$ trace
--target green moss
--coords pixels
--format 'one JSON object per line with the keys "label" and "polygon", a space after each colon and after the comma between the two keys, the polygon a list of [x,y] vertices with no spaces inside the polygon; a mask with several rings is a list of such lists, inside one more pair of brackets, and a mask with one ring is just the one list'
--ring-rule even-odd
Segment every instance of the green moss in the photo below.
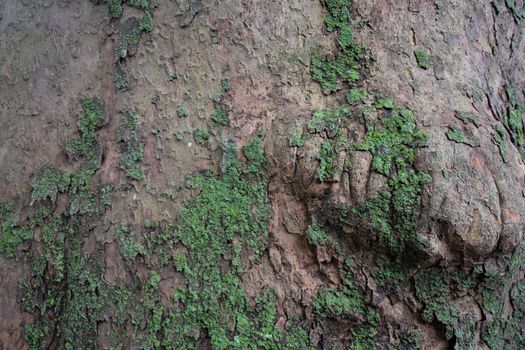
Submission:
{"label": "green moss", "polygon": [[143,160],[144,148],[144,143],[139,134],[137,115],[132,112],[128,112],[121,120],[121,124],[118,131],[118,141],[122,143],[124,147],[124,153],[120,162],[120,168],[125,172],[127,177],[133,180],[142,180],[144,176],[140,164]]}
{"label": "green moss", "polygon": [[64,263],[65,255],[65,235],[62,230],[63,220],[59,217],[50,223],[45,225],[44,226],[42,232],[42,239],[46,249],[44,255],[53,272],[54,278],[60,281],[64,278],[65,262]]}
{"label": "green moss", "polygon": [[469,290],[475,288],[477,284],[477,282],[473,275],[460,270],[450,273],[452,280],[458,287]]}
{"label": "green moss", "polygon": [[334,60],[323,59],[317,56],[312,57],[311,61],[310,70],[313,80],[317,82],[321,85],[322,89],[328,92],[332,92],[337,90],[339,82],[344,82],[353,83],[360,79],[359,68],[362,57],[360,50],[356,47],[354,50],[342,53]]}
{"label": "green moss", "polygon": [[34,323],[26,328],[26,338],[32,348],[39,349],[48,348],[52,340],[59,348],[68,349],[94,349],[96,345],[97,333],[97,325],[102,319],[102,313],[106,300],[106,293],[95,258],[89,258],[83,255],[82,250],[83,241],[78,236],[77,226],[70,223],[65,223],[59,219],[44,228],[44,254],[33,257],[29,256],[33,269],[29,282],[21,284],[22,304],[25,311],[34,314]]}
{"label": "green moss", "polygon": [[315,349],[311,344],[307,330],[304,326],[296,325],[292,325],[285,335],[283,350],[313,350]]}
{"label": "green moss", "polygon": [[355,289],[341,289],[341,290],[332,288],[322,287],[319,292],[318,296],[315,299],[313,305],[317,313],[320,313],[338,317],[354,313],[359,314],[364,314],[364,302],[362,293]]}
{"label": "green moss", "polygon": [[221,86],[224,92],[229,91],[231,87],[230,84],[229,80],[226,78],[225,78],[221,80]]}
{"label": "green moss", "polygon": [[229,119],[227,110],[223,106],[219,105],[220,106],[217,106],[211,118],[214,123],[224,126],[227,126],[229,122]]}
{"label": "green moss", "polygon": [[357,328],[352,331],[353,336],[354,338],[348,350],[376,350],[377,348],[376,344],[373,337],[377,331],[376,331],[375,327],[359,325]]}
{"label": "green moss", "polygon": [[105,124],[104,110],[101,101],[97,98],[88,98],[81,100],[83,110],[77,116],[79,121],[78,123],[80,134],[80,138],[69,141],[66,147],[66,152],[70,158],[75,159],[82,158],[83,161],[80,167],[72,175],[71,173],[69,192],[72,197],[72,200],[77,208],[88,192],[90,180],[100,165],[102,160],[102,152],[101,147],[96,138],[96,132]]}
{"label": "green moss", "polygon": [[210,136],[208,130],[202,128],[198,128],[193,133],[196,144],[200,145],[204,145],[209,140]]}
{"label": "green moss", "polygon": [[469,315],[464,318],[460,320],[459,326],[454,331],[456,339],[455,350],[474,350],[477,348],[476,343],[476,322],[473,317]]}
{"label": "green moss", "polygon": [[416,50],[414,53],[418,66],[423,69],[428,70],[432,65],[430,59],[428,55],[425,51]]}
{"label": "green moss", "polygon": [[377,109],[383,109],[390,110],[394,109],[394,101],[392,97],[388,97],[390,98],[385,98],[377,100],[378,101],[374,103],[374,107]]}
{"label": "green moss", "polygon": [[110,186],[103,186],[100,191],[101,201],[103,206],[106,207],[111,206],[111,195],[113,188]]}
{"label": "green moss", "polygon": [[[486,263],[483,270],[484,274],[481,284],[480,292],[481,290],[483,312],[490,317],[483,325],[481,337],[490,348],[497,349],[508,347],[516,346],[520,348],[525,344],[523,328],[520,324],[522,325],[525,320],[525,316],[520,305],[521,297],[521,281],[513,286],[512,284],[515,279],[516,275],[525,264],[525,256],[523,246],[519,245],[510,256],[504,256],[501,260],[505,262],[505,266],[503,268]],[[513,307],[512,313],[509,314],[506,309],[509,299],[506,291],[510,290],[510,301]]]}
{"label": "green moss", "polygon": [[516,0],[496,0],[492,3],[498,15],[502,12],[502,8],[507,7],[511,12],[514,17],[515,17],[516,21],[524,21],[525,19],[525,4],[521,4]]}
{"label": "green moss", "polygon": [[44,334],[41,329],[40,329],[36,326],[32,324],[27,324],[24,328],[24,339],[28,345],[29,350],[39,350],[40,348],[39,344],[40,345],[44,336]]}
{"label": "green moss", "polygon": [[136,17],[131,17],[126,20],[121,26],[121,34],[117,43],[115,47],[117,58],[126,58],[131,49],[139,44],[141,35],[140,21]]}
{"label": "green moss", "polygon": [[399,342],[396,346],[389,348],[392,350],[421,350],[421,333],[419,332],[412,332],[406,336],[401,338]]}
{"label": "green moss", "polygon": [[83,110],[77,115],[78,121],[78,126],[80,134],[80,138],[69,141],[66,146],[66,152],[70,158],[75,159],[81,157],[85,157],[88,162],[91,158],[97,156],[97,152],[93,152],[100,147],[95,137],[96,131],[102,127],[105,123],[103,106],[101,102],[98,98],[89,98],[81,100]]}
{"label": "green moss", "polygon": [[318,296],[314,298],[313,304],[314,310],[319,319],[331,318],[339,320],[343,319],[358,320],[352,327],[352,342],[349,349],[376,349],[376,343],[374,340],[380,320],[380,316],[374,307],[368,305],[366,295],[354,281],[354,274],[351,270],[353,263],[349,258],[345,263],[341,265],[339,269],[343,284],[340,288],[333,288],[321,287]]}

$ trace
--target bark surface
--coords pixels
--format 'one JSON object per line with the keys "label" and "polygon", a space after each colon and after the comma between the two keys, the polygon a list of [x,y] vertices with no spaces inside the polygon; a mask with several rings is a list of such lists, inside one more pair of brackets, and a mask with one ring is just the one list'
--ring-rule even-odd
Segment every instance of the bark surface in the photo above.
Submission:
{"label": "bark surface", "polygon": [[0,349],[525,349],[525,252],[522,245],[525,226],[525,8],[523,1],[399,0],[203,1],[193,0],[0,0],[0,178],[0,298]]}

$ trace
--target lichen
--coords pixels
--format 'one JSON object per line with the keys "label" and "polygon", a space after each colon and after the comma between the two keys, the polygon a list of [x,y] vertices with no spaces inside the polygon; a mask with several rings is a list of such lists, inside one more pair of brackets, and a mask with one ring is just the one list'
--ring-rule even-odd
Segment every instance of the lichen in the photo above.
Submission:
{"label": "lichen", "polygon": [[124,151],[120,163],[120,167],[125,173],[128,178],[134,180],[143,180],[144,174],[140,165],[143,159],[144,151],[144,142],[139,133],[137,115],[132,112],[128,112],[121,120],[120,126],[118,130],[118,141],[123,145]]}
{"label": "lichen", "polygon": [[449,125],[449,130],[446,135],[449,140],[457,143],[461,143],[474,147],[478,145],[478,142],[472,138],[471,137],[467,137],[465,134],[456,124],[453,123]]}
{"label": "lichen", "polygon": [[319,54],[315,54],[311,59],[310,70],[313,80],[319,82],[323,90],[328,93],[336,91],[340,82],[345,82],[352,84],[361,78],[359,71],[363,55],[361,47],[355,44],[353,37],[353,31],[350,25],[350,8],[351,2],[348,0],[326,0],[324,2],[328,10],[328,14],[325,20],[326,28],[328,32],[338,31],[338,43],[339,51],[334,60],[321,58]]}
{"label": "lichen", "polygon": [[419,50],[415,50],[414,53],[417,63],[419,67],[425,70],[428,70],[432,65],[430,59],[428,55],[425,51]]}

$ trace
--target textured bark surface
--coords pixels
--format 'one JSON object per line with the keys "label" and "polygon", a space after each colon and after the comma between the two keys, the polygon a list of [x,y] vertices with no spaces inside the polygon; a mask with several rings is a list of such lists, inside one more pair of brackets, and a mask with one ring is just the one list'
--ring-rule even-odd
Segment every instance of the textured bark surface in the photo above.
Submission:
{"label": "textured bark surface", "polygon": [[[244,1],[152,0],[148,1],[28,0],[0,0],[0,178],[0,349],[423,349],[521,349],[525,347],[525,297],[523,236],[525,229],[525,95],[525,6],[522,1],[398,0],[344,0]],[[315,58],[332,62],[348,50],[360,50],[352,69],[359,73],[359,79],[341,77],[328,90],[314,75]],[[343,13],[343,23],[331,28],[328,16]],[[351,45],[342,41],[351,28]]]}

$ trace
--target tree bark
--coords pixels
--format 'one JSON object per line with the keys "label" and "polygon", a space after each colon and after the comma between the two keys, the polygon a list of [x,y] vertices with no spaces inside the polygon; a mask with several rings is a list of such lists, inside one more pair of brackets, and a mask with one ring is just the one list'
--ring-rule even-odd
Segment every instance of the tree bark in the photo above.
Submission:
{"label": "tree bark", "polygon": [[298,1],[100,0],[0,1],[0,178],[0,337],[0,349],[505,349],[525,348],[525,297],[523,235],[525,228],[525,38],[525,5],[523,1],[307,0]]}

